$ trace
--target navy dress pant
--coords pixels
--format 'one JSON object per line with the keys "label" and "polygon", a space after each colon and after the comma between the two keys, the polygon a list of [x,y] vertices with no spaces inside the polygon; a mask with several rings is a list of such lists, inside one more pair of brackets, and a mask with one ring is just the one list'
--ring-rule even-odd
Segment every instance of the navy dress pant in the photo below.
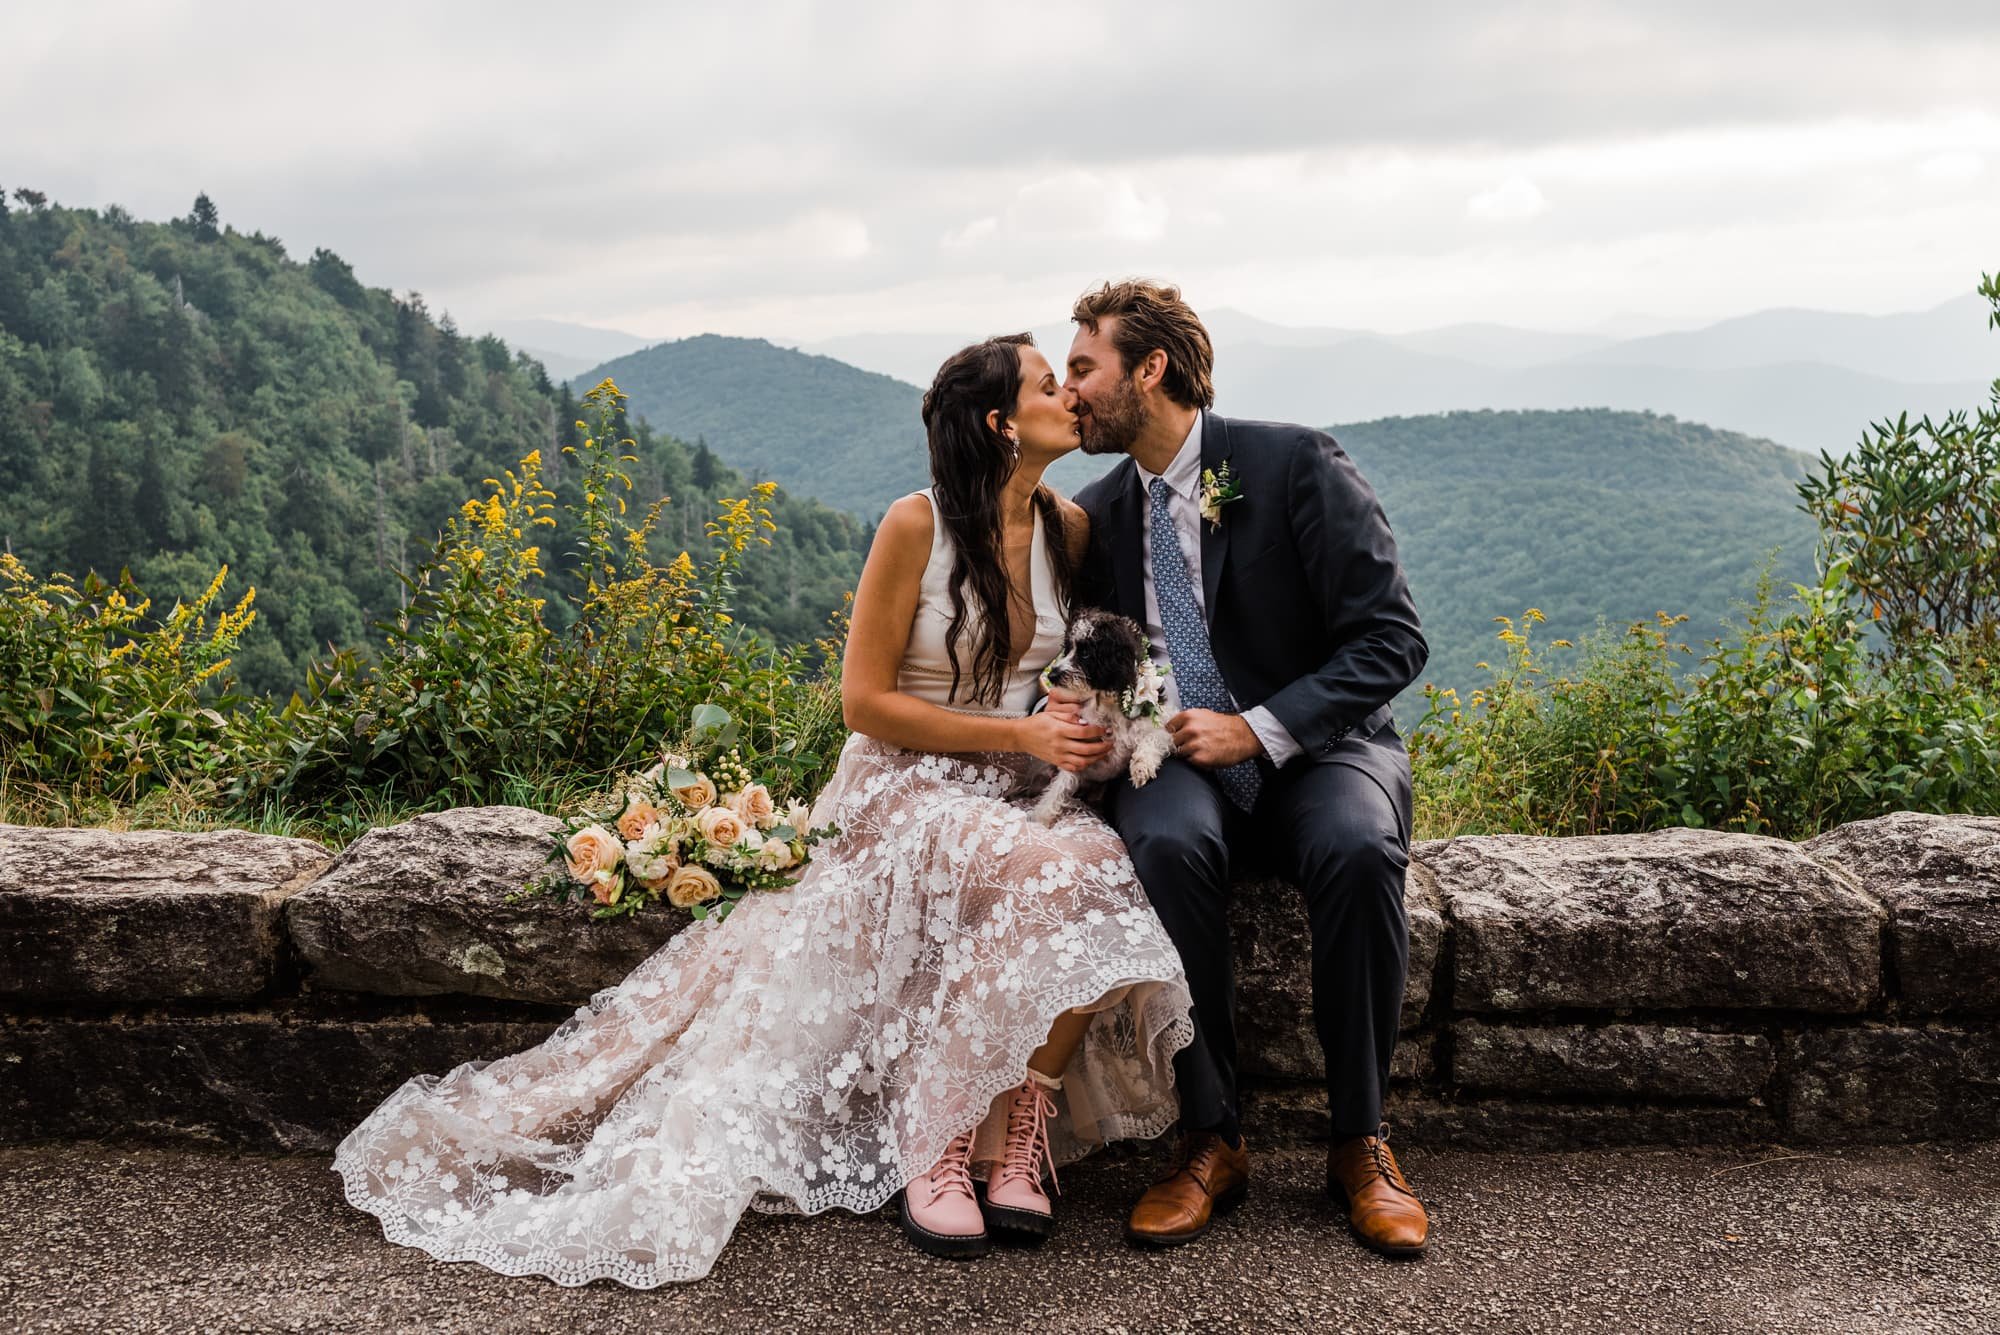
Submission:
{"label": "navy dress pant", "polygon": [[1109,819],[1124,840],[1148,897],[1181,954],[1194,1002],[1195,1041],[1175,1059],[1183,1125],[1192,1130],[1232,1127],[1239,1114],[1229,902],[1232,872],[1253,871],[1279,875],[1303,892],[1310,926],[1314,1023],[1325,1054],[1332,1129],[1336,1138],[1377,1133],[1398,1028],[1408,957],[1404,890],[1411,820],[1408,788],[1392,797],[1374,775],[1350,764],[1296,762],[1268,775],[1254,810],[1246,815],[1228,801],[1210,774],[1175,758],[1143,789],[1119,779],[1107,796]]}

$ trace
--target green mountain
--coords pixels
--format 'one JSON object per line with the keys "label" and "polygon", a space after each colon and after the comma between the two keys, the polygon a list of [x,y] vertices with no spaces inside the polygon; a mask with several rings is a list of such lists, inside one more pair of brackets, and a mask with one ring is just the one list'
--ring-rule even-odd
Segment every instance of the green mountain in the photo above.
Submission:
{"label": "green mountain", "polygon": [[1605,618],[1614,628],[1664,612],[1689,615],[1681,636],[1697,647],[1750,592],[1768,557],[1778,580],[1806,580],[1811,569],[1816,529],[1798,506],[1794,487],[1812,464],[1806,455],[1760,440],[1652,414],[1596,410],[1469,412],[1352,424],[1331,429],[1376,488],[1394,529],[1433,652],[1424,680],[1465,689],[1486,680],[1473,664],[1503,657],[1493,618],[1538,607],[1549,619],[1536,638],[1579,637]]}
{"label": "green mountain", "polygon": [[[559,501],[576,499],[576,470],[561,455],[579,415],[574,395],[496,337],[467,338],[419,297],[365,286],[344,261],[324,249],[297,263],[277,238],[225,228],[205,196],[185,219],[142,223],[121,209],[66,209],[24,188],[0,200],[0,542],[37,573],[129,570],[162,610],[205,587],[219,564],[231,566],[227,599],[254,584],[259,616],[235,663],[244,683],[258,690],[286,691],[329,646],[364,646],[403,596],[399,575],[422,559],[448,516],[529,451],[541,449]],[[776,546],[753,551],[739,594],[740,620],[785,640],[812,638],[854,582],[870,533],[846,514],[780,495]],[[706,541],[702,526],[715,496],[741,493],[744,479],[709,455],[633,421],[635,499],[674,495],[656,543],[661,558]]]}
{"label": "green mountain", "polygon": [[764,340],[705,335],[661,344],[608,361],[570,382],[579,394],[608,375],[630,396],[630,409],[682,439],[705,441],[723,460],[754,477],[774,479],[789,489],[851,512],[878,516],[894,498],[928,485],[928,464],[920,413],[921,391],[907,383],[835,360],[778,347]]}

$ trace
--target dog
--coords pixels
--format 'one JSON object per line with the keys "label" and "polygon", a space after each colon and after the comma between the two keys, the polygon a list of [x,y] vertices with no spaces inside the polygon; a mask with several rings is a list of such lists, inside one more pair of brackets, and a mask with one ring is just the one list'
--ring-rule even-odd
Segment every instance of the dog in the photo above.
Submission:
{"label": "dog", "polygon": [[1139,626],[1128,618],[1094,608],[1078,612],[1067,628],[1063,651],[1041,675],[1044,686],[1089,692],[1090,698],[1081,708],[1082,722],[1102,728],[1112,748],[1106,755],[1079,773],[1057,769],[1034,810],[1033,818],[1046,827],[1054,823],[1064,805],[1086,783],[1101,783],[1126,772],[1135,787],[1143,787],[1158,774],[1161,764],[1174,752],[1174,743],[1163,725],[1161,709],[1163,674],[1150,660],[1148,639]]}

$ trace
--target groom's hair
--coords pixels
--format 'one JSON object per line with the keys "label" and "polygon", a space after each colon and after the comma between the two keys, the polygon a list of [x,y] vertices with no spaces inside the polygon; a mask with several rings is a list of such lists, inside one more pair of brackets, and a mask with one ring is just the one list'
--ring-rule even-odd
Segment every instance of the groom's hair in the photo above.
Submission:
{"label": "groom's hair", "polygon": [[1207,408],[1213,406],[1213,348],[1205,327],[1174,286],[1133,279],[1104,285],[1077,298],[1071,319],[1095,335],[1102,320],[1116,317],[1112,340],[1125,374],[1157,348],[1167,356],[1167,367],[1161,387],[1170,399],[1186,408]]}

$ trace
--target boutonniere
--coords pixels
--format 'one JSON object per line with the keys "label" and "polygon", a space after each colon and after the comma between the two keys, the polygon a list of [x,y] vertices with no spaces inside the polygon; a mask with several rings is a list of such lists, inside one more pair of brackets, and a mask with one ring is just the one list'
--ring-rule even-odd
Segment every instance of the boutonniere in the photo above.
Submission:
{"label": "boutonniere", "polygon": [[1200,513],[1202,518],[1210,523],[1213,530],[1219,531],[1222,506],[1242,499],[1241,484],[1232,474],[1229,464],[1226,460],[1219,468],[1203,470],[1201,477],[1200,498]]}

